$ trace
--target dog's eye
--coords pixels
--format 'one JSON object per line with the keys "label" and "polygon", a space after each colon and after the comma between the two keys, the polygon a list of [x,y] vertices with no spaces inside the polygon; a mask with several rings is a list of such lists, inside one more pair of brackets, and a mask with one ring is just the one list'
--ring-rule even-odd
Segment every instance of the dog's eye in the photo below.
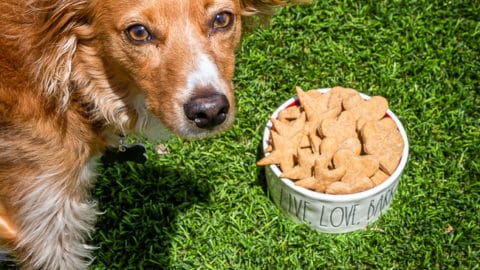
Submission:
{"label": "dog's eye", "polygon": [[228,12],[221,12],[217,14],[216,14],[212,22],[212,26],[213,30],[221,30],[226,29],[232,26],[234,20],[234,16],[232,13]]}
{"label": "dog's eye", "polygon": [[130,40],[131,41],[135,43],[139,43],[148,42],[152,40],[152,35],[144,25],[135,25],[128,27],[125,31],[125,32],[127,36]]}

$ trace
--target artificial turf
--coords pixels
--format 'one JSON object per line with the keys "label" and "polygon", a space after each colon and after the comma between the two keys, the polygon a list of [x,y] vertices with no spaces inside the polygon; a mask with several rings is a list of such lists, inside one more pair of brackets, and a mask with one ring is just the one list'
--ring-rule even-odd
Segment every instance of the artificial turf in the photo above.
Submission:
{"label": "artificial turf", "polygon": [[[92,269],[368,269],[480,269],[480,263],[480,19],[480,2],[476,0],[436,1],[423,0],[369,1],[315,1],[307,5],[282,8],[268,26],[255,30],[245,37],[237,52],[237,68],[234,80],[238,106],[236,122],[230,130],[213,138],[199,141],[188,141],[175,138],[165,143],[170,153],[161,156],[155,153],[155,143],[148,144],[148,161],[144,164],[125,163],[105,168],[101,167],[94,193],[104,214],[99,217],[91,242],[99,247]],[[292,96],[297,84],[305,89],[329,87],[340,85],[354,88],[369,95],[382,95],[389,100],[391,110],[399,117],[406,129],[410,144],[410,156],[392,205],[387,213],[365,230],[336,235],[320,233],[289,220],[272,202],[268,196],[263,170],[256,165],[263,128],[268,117],[277,106]]]}
{"label": "artificial turf", "polygon": [[[92,242],[99,246],[92,269],[303,269],[366,268],[398,269],[427,268],[480,268],[480,26],[480,2],[476,1],[315,1],[311,4],[281,9],[269,26],[254,31],[245,38],[237,53],[237,68],[234,82],[236,89],[238,110],[236,123],[229,131],[210,139],[199,141],[172,140],[165,143],[171,153],[158,156],[150,144],[149,159],[145,165],[127,164],[102,169],[94,194],[105,214],[100,217]],[[410,142],[410,157],[392,205],[387,213],[365,230],[341,235],[331,235],[316,232],[290,221],[269,199],[262,170],[256,166],[262,132],[267,118],[277,106],[292,96],[296,85],[309,89],[339,85],[351,87],[370,95],[382,95],[389,100],[391,110],[397,114],[405,126]]]}

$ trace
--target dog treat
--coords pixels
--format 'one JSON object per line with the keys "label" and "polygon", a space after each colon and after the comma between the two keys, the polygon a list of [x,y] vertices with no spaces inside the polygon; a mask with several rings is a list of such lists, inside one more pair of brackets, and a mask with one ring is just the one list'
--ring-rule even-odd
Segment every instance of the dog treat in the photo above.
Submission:
{"label": "dog treat", "polygon": [[311,116],[308,120],[308,113],[307,116],[308,121],[306,122],[305,129],[307,132],[307,134],[317,134],[317,130],[323,120],[335,118],[341,111],[341,107],[336,107],[338,108],[328,109],[320,114]]}
{"label": "dog treat", "polygon": [[385,118],[379,121],[370,121],[366,123],[362,129],[363,145],[364,151],[369,154],[377,156],[380,162],[380,165],[383,171],[391,175],[398,165],[401,158],[404,145],[403,139],[394,122],[391,118]]}
{"label": "dog treat", "polygon": [[[308,134],[315,134],[317,129],[320,124],[324,119],[333,118],[337,116],[341,111],[341,107],[339,106],[331,108],[328,107],[329,98],[330,96],[329,92],[324,94],[318,95],[318,91],[312,90],[305,92],[299,87],[297,87],[296,90],[299,102],[302,108],[305,112],[307,121],[305,130],[306,130]],[[316,96],[308,93],[313,93],[317,92]]]}
{"label": "dog treat", "polygon": [[[326,92],[328,93],[318,95],[317,91],[310,91],[306,92],[302,89],[300,87],[296,87],[296,91],[300,105],[307,115],[307,120],[312,121],[316,117],[324,112],[328,110],[328,104],[330,96],[330,93]],[[313,94],[308,94],[312,92],[317,92],[314,96]]]}
{"label": "dog treat", "polygon": [[343,101],[343,105],[344,109],[351,112],[356,117],[357,125],[357,130],[360,130],[367,121],[376,121],[382,119],[385,115],[388,108],[388,104],[387,100],[383,97],[379,96],[375,96],[367,100],[362,99],[360,95],[348,95]]}
{"label": "dog treat", "polygon": [[[338,107],[336,106],[342,107],[343,105],[343,100],[348,98],[350,95],[358,96],[358,92],[354,89],[350,88],[346,88],[338,86],[335,87],[334,87],[328,92],[332,93],[330,94],[330,98],[328,103],[328,107],[331,108]],[[317,91],[316,91],[314,92],[319,92]]]}
{"label": "dog treat", "polygon": [[276,131],[271,133],[272,144],[273,150],[268,155],[256,163],[261,166],[272,164],[279,164],[281,171],[287,171],[295,166],[295,159],[297,148],[299,141],[304,134],[301,131],[292,138],[280,136]]}
{"label": "dog treat", "polygon": [[320,145],[321,153],[334,153],[341,149],[348,149],[355,153],[356,155],[360,155],[362,150],[362,145],[359,139],[355,137],[351,137],[344,140],[344,141],[340,142],[336,139],[332,137],[327,137],[329,138],[324,138],[321,142],[321,147]]}
{"label": "dog treat", "polygon": [[333,158],[333,162],[335,167],[346,167],[346,171],[344,176],[341,178],[341,182],[352,183],[363,177],[371,177],[379,168],[379,162],[374,156],[368,155],[357,155],[352,151],[348,149],[339,149],[335,154]]}
{"label": "dog treat", "polygon": [[341,142],[348,138],[357,137],[356,128],[356,120],[354,115],[349,111],[344,111],[336,118],[328,118],[323,121],[318,129],[318,133],[325,137],[330,137],[335,138],[337,141]]}
{"label": "dog treat", "polygon": [[376,96],[365,101],[356,90],[337,86],[325,93],[314,90],[305,91],[299,87],[295,87],[299,104],[289,107],[279,113],[277,119],[271,119],[272,124],[271,135],[268,147],[263,151],[270,153],[256,163],[261,166],[272,164],[278,164],[282,172],[281,177],[291,179],[296,185],[322,193],[333,194],[349,194],[364,191],[383,183],[396,169],[401,159],[404,145],[403,139],[394,121],[387,115],[388,103],[384,97]]}
{"label": "dog treat", "polygon": [[311,138],[310,140],[311,135],[310,134],[306,134],[301,138],[299,146],[301,148],[308,148],[312,150],[313,151],[311,143]]}
{"label": "dog treat", "polygon": [[373,182],[370,178],[367,177],[363,177],[358,179],[354,182],[350,183],[339,181],[331,183],[326,189],[325,193],[330,194],[348,194],[360,192],[367,190],[374,187],[375,186]]}
{"label": "dog treat", "polygon": [[280,136],[288,138],[291,138],[304,129],[305,125],[306,118],[305,117],[305,113],[302,112],[297,119],[293,120],[290,122],[283,122],[279,120],[272,118],[270,119],[274,128],[278,132]]}
{"label": "dog treat", "polygon": [[319,151],[321,151],[322,139],[318,136],[316,134],[310,133],[307,138],[310,144],[308,147],[310,147],[313,152],[318,155],[322,152]]}
{"label": "dog treat", "polygon": [[297,154],[297,161],[298,165],[289,170],[282,173],[281,177],[293,179],[301,179],[306,178],[312,175],[312,171],[315,161],[315,155],[311,150],[307,148],[305,149],[299,148]]}
{"label": "dog treat", "polygon": [[301,107],[295,106],[291,106],[293,107],[289,107],[284,110],[281,111],[278,115],[278,120],[282,121],[283,122],[293,120],[298,118],[302,112],[300,108]]}
{"label": "dog treat", "polygon": [[295,182],[296,185],[304,187],[319,192],[325,192],[326,188],[332,183],[338,181],[345,175],[347,167],[343,166],[332,169],[329,168],[331,163],[332,157],[331,153],[319,155],[315,161],[314,175],[310,177]]}
{"label": "dog treat", "polygon": [[381,170],[377,170],[377,172],[372,176],[370,178],[374,184],[376,186],[382,183],[386,180],[388,179],[389,175],[384,172]]}

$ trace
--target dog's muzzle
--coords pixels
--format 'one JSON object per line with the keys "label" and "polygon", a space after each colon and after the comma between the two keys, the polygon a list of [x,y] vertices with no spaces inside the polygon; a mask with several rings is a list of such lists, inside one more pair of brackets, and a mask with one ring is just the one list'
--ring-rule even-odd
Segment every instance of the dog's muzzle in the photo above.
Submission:
{"label": "dog's muzzle", "polygon": [[184,105],[184,112],[186,116],[189,120],[193,121],[198,128],[207,129],[212,129],[217,126],[223,123],[227,117],[230,107],[229,101],[225,95],[217,93],[213,93],[215,94],[210,94],[194,96],[186,103]]}

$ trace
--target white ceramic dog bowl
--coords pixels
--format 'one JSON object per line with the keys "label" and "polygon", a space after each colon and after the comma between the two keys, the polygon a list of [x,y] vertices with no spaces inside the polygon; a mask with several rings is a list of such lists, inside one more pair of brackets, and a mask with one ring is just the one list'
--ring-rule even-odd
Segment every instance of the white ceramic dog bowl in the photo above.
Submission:
{"label": "white ceramic dog bowl", "polygon": [[[331,233],[344,233],[364,228],[369,224],[378,219],[381,215],[387,211],[392,202],[408,157],[408,142],[406,133],[403,126],[397,117],[392,111],[388,110],[386,114],[394,120],[404,140],[404,147],[401,159],[397,168],[389,178],[379,185],[373,188],[359,193],[344,195],[332,195],[315,192],[295,185],[291,180],[280,177],[281,171],[277,165],[269,165],[265,167],[268,190],[275,204],[293,220],[300,223],[306,223],[312,228],[322,232]],[[263,149],[267,148],[270,135],[270,130],[272,126],[272,122],[268,120],[264,133],[262,141]],[[273,113],[272,117],[277,118],[279,112],[296,103],[298,99],[294,97],[285,102]],[[317,90],[324,93],[330,90],[330,88],[319,89]],[[361,94],[362,98],[369,99],[369,96]]]}

